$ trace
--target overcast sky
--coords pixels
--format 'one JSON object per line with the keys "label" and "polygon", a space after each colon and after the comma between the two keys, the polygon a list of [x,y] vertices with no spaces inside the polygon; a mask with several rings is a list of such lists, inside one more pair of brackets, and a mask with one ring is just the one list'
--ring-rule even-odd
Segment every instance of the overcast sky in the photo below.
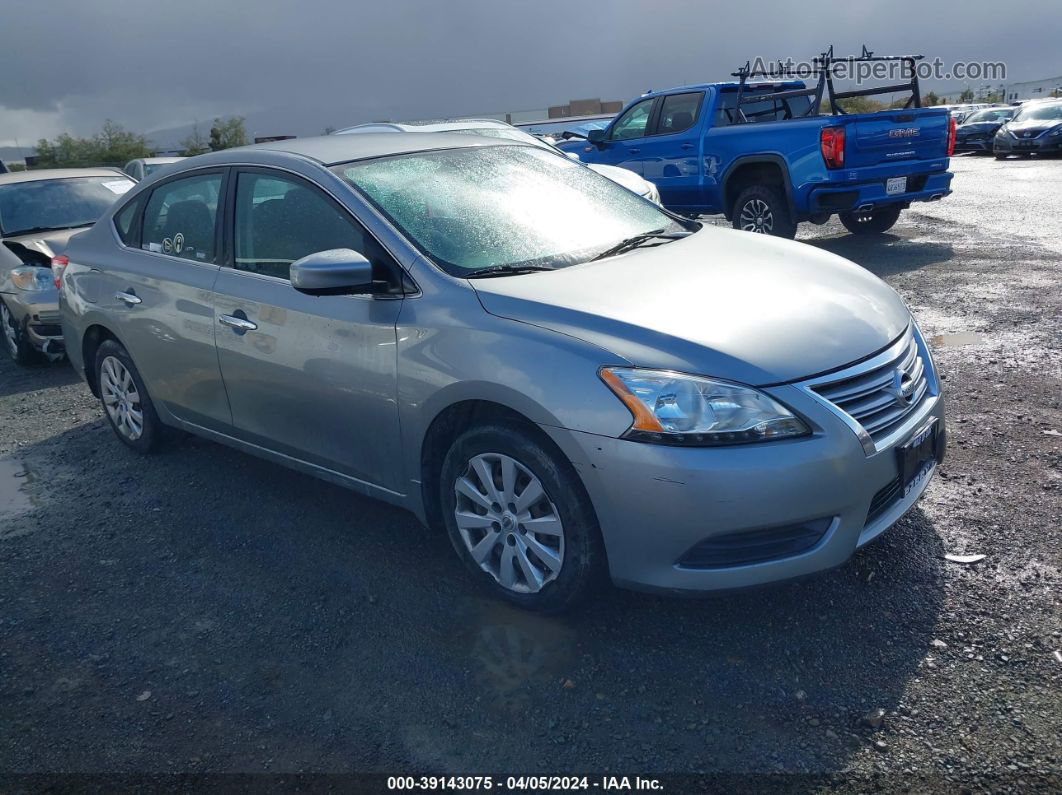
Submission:
{"label": "overcast sky", "polygon": [[945,60],[1005,60],[1011,82],[1062,75],[1057,0],[921,0],[808,2],[673,0],[519,0],[288,0],[184,0],[178,3],[149,0],[4,0],[0,74],[0,145],[26,144],[61,133],[92,134],[107,117],[144,132],[180,127],[222,115],[248,115],[250,132],[305,134],[377,118],[416,118],[535,109],[587,96],[627,100],[647,89],[722,79],[748,58],[808,58],[832,42],[839,52],[856,52],[864,41],[879,53],[916,52]]}

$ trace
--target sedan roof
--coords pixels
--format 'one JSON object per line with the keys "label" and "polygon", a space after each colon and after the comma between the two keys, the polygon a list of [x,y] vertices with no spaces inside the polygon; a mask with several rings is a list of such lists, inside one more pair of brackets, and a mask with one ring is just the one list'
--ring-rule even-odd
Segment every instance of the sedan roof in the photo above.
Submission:
{"label": "sedan roof", "polygon": [[100,168],[75,168],[30,170],[0,174],[0,184],[6,184],[47,180],[83,177],[121,177],[129,180],[129,177],[117,167],[102,167]]}
{"label": "sedan roof", "polygon": [[378,133],[350,134],[290,139],[225,150],[195,158],[201,162],[240,162],[240,153],[251,150],[283,152],[311,158],[329,166],[355,160],[434,150],[506,145],[522,145],[518,142],[456,133],[382,132]]}

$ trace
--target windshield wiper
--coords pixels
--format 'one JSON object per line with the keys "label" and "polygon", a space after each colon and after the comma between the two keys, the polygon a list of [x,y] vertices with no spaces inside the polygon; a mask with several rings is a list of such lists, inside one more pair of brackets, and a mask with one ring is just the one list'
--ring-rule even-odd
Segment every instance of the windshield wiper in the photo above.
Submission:
{"label": "windshield wiper", "polygon": [[593,257],[588,261],[596,261],[620,254],[638,247],[643,244],[652,240],[658,239],[671,240],[680,239],[688,236],[692,232],[674,233],[667,233],[662,228],[627,238]]}
{"label": "windshield wiper", "polygon": [[53,231],[60,231],[77,228],[85,226],[91,226],[91,221],[87,224],[78,224],[59,226],[42,226],[25,229],[6,232],[5,236],[10,237],[14,237]]}
{"label": "windshield wiper", "polygon": [[473,270],[461,275],[465,278],[486,278],[498,276],[516,275],[525,273],[554,270],[554,268],[548,266],[528,265],[497,265]]}

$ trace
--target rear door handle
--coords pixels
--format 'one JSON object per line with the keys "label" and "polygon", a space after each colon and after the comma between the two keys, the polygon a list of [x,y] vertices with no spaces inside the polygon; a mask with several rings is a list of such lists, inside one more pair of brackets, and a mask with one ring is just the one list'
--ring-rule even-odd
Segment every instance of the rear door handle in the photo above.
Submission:
{"label": "rear door handle", "polygon": [[693,149],[695,144],[688,142],[681,144],[681,148],[685,150]]}
{"label": "rear door handle", "polygon": [[628,151],[632,154],[636,154],[640,153],[640,148],[629,148]]}
{"label": "rear door handle", "polygon": [[227,326],[241,332],[252,331],[257,330],[258,326],[254,322],[250,321],[245,318],[229,315],[223,315],[219,317],[219,323]]}
{"label": "rear door handle", "polygon": [[142,303],[142,299],[135,295],[135,293],[129,292],[118,292],[115,294],[115,298],[129,306],[134,306]]}

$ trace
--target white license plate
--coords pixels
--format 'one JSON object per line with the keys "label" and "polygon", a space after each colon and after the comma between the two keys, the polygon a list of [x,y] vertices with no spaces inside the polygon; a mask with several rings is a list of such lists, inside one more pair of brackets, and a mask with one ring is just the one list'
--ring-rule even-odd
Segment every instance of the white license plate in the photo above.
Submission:
{"label": "white license plate", "polygon": [[886,185],[886,193],[890,195],[904,193],[907,189],[907,177],[887,178]]}

